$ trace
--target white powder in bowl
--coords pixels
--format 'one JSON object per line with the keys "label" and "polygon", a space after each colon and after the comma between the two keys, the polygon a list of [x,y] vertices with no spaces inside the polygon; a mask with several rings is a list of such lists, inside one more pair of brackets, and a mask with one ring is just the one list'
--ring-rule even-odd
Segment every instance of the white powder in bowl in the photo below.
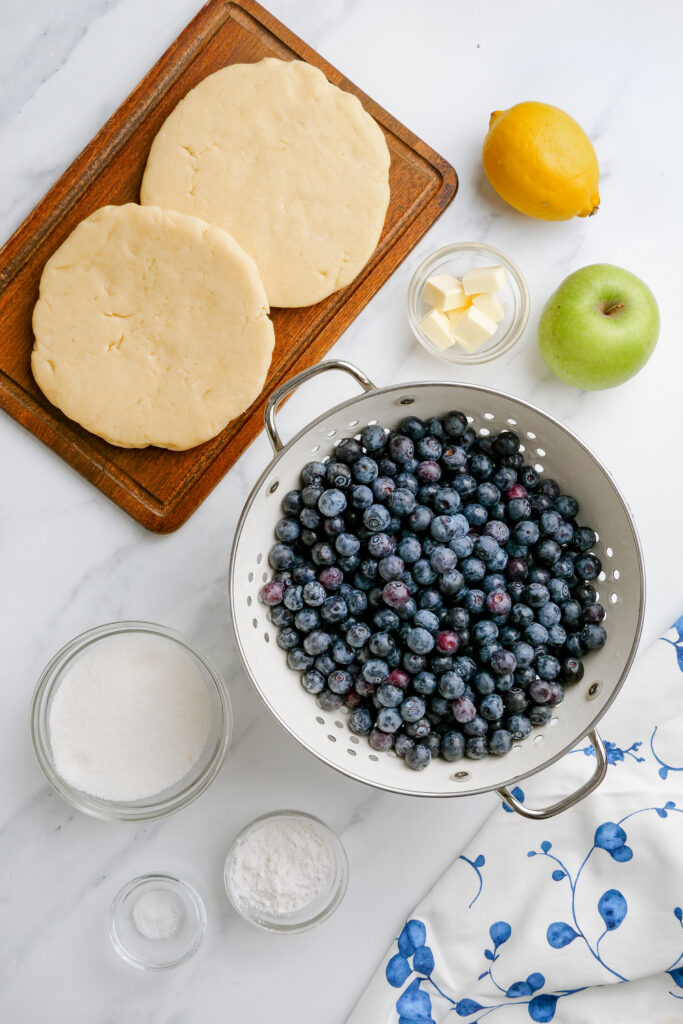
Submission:
{"label": "white powder in bowl", "polygon": [[182,905],[176,895],[166,890],[159,889],[144,892],[136,901],[132,910],[132,917],[136,927],[142,936],[153,941],[174,937],[180,930],[184,914]]}
{"label": "white powder in bowl", "polygon": [[207,686],[197,665],[175,641],[145,632],[108,636],[92,644],[66,672],[54,696],[49,712],[49,734],[56,771],[69,785],[97,797],[114,801],[133,801],[152,797],[180,781],[197,761],[206,745],[211,725],[211,704]]}
{"label": "white powder in bowl", "polygon": [[274,817],[256,823],[236,845],[230,864],[230,883],[233,894],[247,908],[272,918],[295,913],[312,904],[328,890],[332,880],[334,865],[332,853],[319,828],[304,818],[288,817]]}

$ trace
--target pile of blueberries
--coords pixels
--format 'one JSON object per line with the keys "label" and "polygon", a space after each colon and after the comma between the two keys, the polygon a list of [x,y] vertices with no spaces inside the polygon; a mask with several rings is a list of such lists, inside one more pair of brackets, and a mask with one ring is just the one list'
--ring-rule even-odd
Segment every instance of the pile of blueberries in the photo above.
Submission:
{"label": "pile of blueberries", "polygon": [[373,423],[359,437],[340,439],[330,460],[308,462],[301,471],[301,488],[286,493],[269,560],[274,575],[261,591],[291,669],[302,672],[301,683],[326,712],[347,705],[349,728],[377,750],[394,750],[411,769],[424,769],[435,755],[450,760],[504,755],[535,726],[547,724],[568,686],[583,678],[582,656],[606,642],[605,612],[591,583],[601,572],[601,562],[591,550],[597,539],[593,529],[577,524],[578,502],[524,461],[518,436],[512,430],[478,437],[463,413],[455,411],[425,421],[410,415],[395,432]]}

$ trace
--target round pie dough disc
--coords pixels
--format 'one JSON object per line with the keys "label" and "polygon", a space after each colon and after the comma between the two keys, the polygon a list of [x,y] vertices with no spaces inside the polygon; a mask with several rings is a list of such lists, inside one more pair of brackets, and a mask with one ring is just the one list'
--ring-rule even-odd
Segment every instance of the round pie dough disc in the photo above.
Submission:
{"label": "round pie dough disc", "polygon": [[141,202],[190,213],[228,230],[256,261],[272,307],[298,307],[315,303],[351,282],[371,256],[379,240],[389,201],[389,151],[382,131],[357,98],[330,84],[320,70],[299,60],[288,61],[267,58],[255,64],[230,65],[207,77],[180,102],[161,128],[152,145],[141,188]]}
{"label": "round pie dough disc", "polygon": [[48,399],[74,421],[113,444],[132,448],[155,446],[183,450],[209,440],[251,405],[263,387],[275,343],[266,297],[255,263],[226,231],[182,213],[130,204],[103,207],[81,222],[45,265],[33,317],[35,343],[32,355],[33,376]]}

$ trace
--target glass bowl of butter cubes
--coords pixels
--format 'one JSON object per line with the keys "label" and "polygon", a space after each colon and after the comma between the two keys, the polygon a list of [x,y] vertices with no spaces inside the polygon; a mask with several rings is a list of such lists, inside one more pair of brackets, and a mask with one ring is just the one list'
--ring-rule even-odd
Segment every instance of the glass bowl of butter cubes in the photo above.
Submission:
{"label": "glass bowl of butter cubes", "polygon": [[503,252],[482,243],[464,242],[443,247],[424,260],[414,274],[408,290],[407,307],[409,323],[418,341],[432,354],[450,362],[474,364],[487,362],[508,351],[521,336],[529,316],[529,296],[526,282],[518,267]]}

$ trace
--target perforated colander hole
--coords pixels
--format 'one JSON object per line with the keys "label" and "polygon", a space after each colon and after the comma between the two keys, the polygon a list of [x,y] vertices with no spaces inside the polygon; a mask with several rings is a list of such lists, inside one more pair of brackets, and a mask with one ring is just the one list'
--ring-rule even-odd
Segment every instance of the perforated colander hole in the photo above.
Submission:
{"label": "perforated colander hole", "polygon": [[374,754],[369,754],[368,756],[369,760],[376,762],[380,759]]}
{"label": "perforated colander hole", "polygon": [[597,589],[595,595],[595,602],[598,602],[600,598],[600,593]]}
{"label": "perforated colander hole", "polygon": [[512,426],[516,426],[518,424],[517,423],[516,419],[512,418],[507,418],[507,423]]}
{"label": "perforated colander hole", "polygon": [[268,632],[265,632],[264,635],[264,639],[266,643],[270,643],[270,636]]}
{"label": "perforated colander hole", "polygon": [[521,744],[517,743],[519,744],[515,744],[512,749],[514,752],[518,752],[522,749]]}
{"label": "perforated colander hole", "polygon": [[617,569],[615,569],[612,574],[614,580],[617,581],[620,579],[620,571]]}
{"label": "perforated colander hole", "polygon": [[556,717],[552,717],[549,724],[551,726],[555,726],[558,722],[558,718]]}
{"label": "perforated colander hole", "polygon": [[359,738],[355,736],[350,736],[349,738],[350,742],[354,744],[358,744],[359,742]]}
{"label": "perforated colander hole", "polygon": [[398,404],[405,406],[411,405],[415,403],[415,398],[406,396],[400,399]]}
{"label": "perforated colander hole", "polygon": [[277,480],[273,481],[268,490],[269,495],[270,494],[274,494],[277,490],[279,486],[279,482],[280,481]]}
{"label": "perforated colander hole", "polygon": [[325,723],[324,719],[320,716],[316,716],[316,722],[321,725],[324,725]]}
{"label": "perforated colander hole", "polygon": [[250,583],[253,582],[254,578],[254,574],[253,572],[249,572],[248,576],[248,580]]}
{"label": "perforated colander hole", "polygon": [[369,420],[368,421],[368,425],[373,425],[377,424],[378,421],[375,419],[371,419]]}
{"label": "perforated colander hole", "polygon": [[530,431],[527,431],[526,434],[527,438],[534,440],[536,439],[536,434]]}
{"label": "perforated colander hole", "polygon": [[259,566],[262,563],[263,559],[263,554],[258,552],[257,556],[256,561]]}
{"label": "perforated colander hole", "polygon": [[537,734],[534,738],[534,742],[535,744],[539,744],[544,741],[543,740],[544,738],[542,734]]}
{"label": "perforated colander hole", "polygon": [[459,770],[452,774],[451,778],[455,781],[460,782],[466,781],[471,778],[471,772],[464,770]]}
{"label": "perforated colander hole", "polygon": [[487,412],[483,414],[485,419],[490,421],[494,419],[495,418],[493,413]]}
{"label": "perforated colander hole", "polygon": [[253,602],[251,596],[247,596],[247,603],[248,607],[251,607]]}
{"label": "perforated colander hole", "polygon": [[338,729],[343,729],[344,727],[344,723],[340,720],[336,720],[335,719],[334,724]]}
{"label": "perforated colander hole", "polygon": [[618,599],[618,595],[614,592],[613,591],[610,595],[610,603],[614,605],[615,604],[617,603]]}
{"label": "perforated colander hole", "polygon": [[337,432],[336,429],[331,429],[327,431],[327,437],[331,438],[335,436]]}
{"label": "perforated colander hole", "polygon": [[542,474],[544,471],[544,467],[542,464],[538,463],[534,465],[534,469],[535,469],[537,473]]}
{"label": "perforated colander hole", "polygon": [[268,574],[267,572],[263,572],[262,575],[262,581],[263,583],[267,582],[268,578]]}
{"label": "perforated colander hole", "polygon": [[602,570],[599,574],[598,578],[600,582],[604,582],[606,579],[606,573]]}
{"label": "perforated colander hole", "polygon": [[594,531],[595,535],[596,541],[599,541],[600,537],[599,533],[596,531]]}
{"label": "perforated colander hole", "polygon": [[545,450],[541,448],[537,448],[536,450],[536,454],[541,458],[545,457],[546,453],[546,451]]}
{"label": "perforated colander hole", "polygon": [[351,419],[353,420],[349,421],[348,426],[351,428],[355,427],[359,424],[359,420],[357,419]]}
{"label": "perforated colander hole", "polygon": [[525,452],[526,450],[525,446],[522,444],[520,444],[519,447],[519,451],[521,452]]}
{"label": "perforated colander hole", "polygon": [[601,682],[597,681],[591,684],[587,691],[586,695],[587,699],[595,699],[598,695],[600,691],[601,687]]}
{"label": "perforated colander hole", "polygon": [[310,454],[315,454],[320,450],[320,446],[316,444],[317,445],[312,446],[310,450]]}
{"label": "perforated colander hole", "polygon": [[255,617],[252,621],[252,624],[253,628],[257,629],[258,627],[258,622],[256,618]]}
{"label": "perforated colander hole", "polygon": [[346,753],[352,756],[357,756],[357,751],[353,749],[349,748],[348,747]]}
{"label": "perforated colander hole", "polygon": [[482,427],[479,431],[480,436],[489,436],[490,434],[490,430],[486,427]]}
{"label": "perforated colander hole", "polygon": [[474,417],[473,417],[469,415],[466,418],[469,424],[470,423],[474,422]]}
{"label": "perforated colander hole", "polygon": [[387,752],[387,753],[390,758],[394,758],[394,760],[397,756],[396,752],[393,750],[391,750]]}
{"label": "perforated colander hole", "polygon": [[611,547],[607,547],[605,551],[605,553],[608,558],[612,558],[614,553],[612,548]]}
{"label": "perforated colander hole", "polygon": [[336,743],[336,738],[337,737],[332,734],[328,734],[327,737],[328,741],[333,742],[331,743]]}

